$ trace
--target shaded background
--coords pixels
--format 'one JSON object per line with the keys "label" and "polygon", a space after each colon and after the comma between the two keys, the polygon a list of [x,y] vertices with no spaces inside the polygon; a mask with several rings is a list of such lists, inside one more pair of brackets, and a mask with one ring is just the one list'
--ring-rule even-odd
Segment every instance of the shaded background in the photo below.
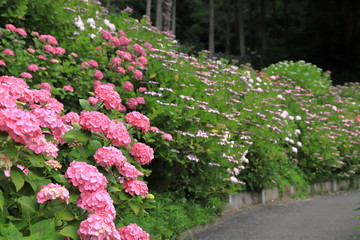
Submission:
{"label": "shaded background", "polygon": [[[358,81],[360,77],[360,66],[359,62],[360,50],[360,0],[318,0],[314,1],[308,0],[242,0],[242,11],[239,11],[239,0],[230,0],[220,1],[214,0],[214,7],[215,55],[251,63],[255,68],[259,69],[281,60],[304,60],[332,72],[332,78],[335,84]],[[176,37],[184,46],[184,50],[190,53],[209,48],[209,0],[176,0]],[[103,0],[104,5],[110,6],[111,11],[116,12],[128,6],[134,9],[133,16],[140,19],[146,12],[146,0]],[[245,55],[240,59],[239,16],[242,12],[243,16]],[[155,26],[157,1],[153,0],[151,4],[151,19]]]}

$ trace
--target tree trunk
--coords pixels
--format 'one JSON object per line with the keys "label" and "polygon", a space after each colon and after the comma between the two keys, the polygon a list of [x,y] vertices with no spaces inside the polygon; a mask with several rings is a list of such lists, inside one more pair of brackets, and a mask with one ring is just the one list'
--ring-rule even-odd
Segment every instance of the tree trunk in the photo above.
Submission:
{"label": "tree trunk", "polygon": [[215,51],[214,40],[214,0],[209,0],[209,46],[210,56],[213,56]]}
{"label": "tree trunk", "polygon": [[149,18],[150,20],[151,18],[151,0],[147,0],[146,10],[146,14]]}
{"label": "tree trunk", "polygon": [[239,34],[240,52],[240,59],[243,59],[245,56],[245,43],[244,26],[244,19],[243,15],[244,13],[243,8],[243,4],[242,0],[238,0],[238,18]]}
{"label": "tree trunk", "polygon": [[267,41],[266,37],[265,14],[265,4],[264,0],[260,0],[260,23],[259,30],[261,42],[261,47],[260,45],[261,53],[261,66],[262,68],[264,64],[266,59],[266,45]]}
{"label": "tree trunk", "polygon": [[172,7],[172,26],[171,31],[172,29],[173,34],[175,34],[176,28],[176,0],[173,0]]}
{"label": "tree trunk", "polygon": [[171,20],[172,6],[172,0],[162,0],[162,30],[165,31],[169,31],[171,30],[172,18]]}
{"label": "tree trunk", "polygon": [[156,18],[156,22],[155,26],[160,30],[162,30],[162,0],[157,0]]}

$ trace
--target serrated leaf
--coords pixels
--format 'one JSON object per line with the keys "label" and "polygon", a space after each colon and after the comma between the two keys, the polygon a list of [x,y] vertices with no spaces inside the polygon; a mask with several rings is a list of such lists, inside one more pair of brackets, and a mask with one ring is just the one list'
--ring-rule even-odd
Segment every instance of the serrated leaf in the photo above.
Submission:
{"label": "serrated leaf", "polygon": [[31,226],[30,227],[30,233],[31,235],[35,234],[40,233],[40,237],[39,240],[46,240],[53,239],[55,234],[55,230],[54,219],[47,219],[42,221],[41,221]]}
{"label": "serrated leaf", "polygon": [[56,218],[56,219],[61,220],[70,221],[74,219],[75,217],[74,213],[69,210],[65,209],[60,211],[59,211],[54,214]]}
{"label": "serrated leaf", "polygon": [[23,177],[23,173],[21,173],[17,171],[12,171],[11,174],[11,179],[15,186],[16,190],[17,191],[18,191],[23,187],[25,182]]}
{"label": "serrated leaf", "polygon": [[132,210],[133,210],[136,215],[138,214],[140,210],[140,206],[136,204],[129,202],[128,204]]}
{"label": "serrated leaf", "polygon": [[92,110],[92,108],[88,100],[84,99],[80,99],[79,102],[81,106],[83,109],[88,111]]}
{"label": "serrated leaf", "polygon": [[23,238],[23,236],[18,230],[12,223],[8,223],[10,224],[6,227],[8,228],[2,227],[0,229],[1,234],[5,239],[10,240],[18,240]]}
{"label": "serrated leaf", "polygon": [[75,240],[79,239],[79,237],[77,233],[77,227],[69,225],[70,226],[67,226],[60,230],[59,233],[60,234],[64,236],[70,237],[71,238]]}
{"label": "serrated leaf", "polygon": [[32,198],[28,196],[23,196],[19,198],[18,201],[20,203],[23,215],[23,218],[27,218],[27,219],[31,218],[31,217],[37,210],[37,208],[36,201]]}

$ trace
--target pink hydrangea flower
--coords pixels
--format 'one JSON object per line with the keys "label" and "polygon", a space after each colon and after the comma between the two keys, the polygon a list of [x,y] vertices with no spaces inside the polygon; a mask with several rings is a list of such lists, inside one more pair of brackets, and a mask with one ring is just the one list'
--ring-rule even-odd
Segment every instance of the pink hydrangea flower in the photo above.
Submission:
{"label": "pink hydrangea flower", "polygon": [[118,67],[117,69],[117,73],[118,72],[121,74],[125,75],[126,73],[124,68],[122,67]]}
{"label": "pink hydrangea flower", "polygon": [[138,104],[145,104],[145,98],[143,97],[136,97],[136,100]]}
{"label": "pink hydrangea flower", "polygon": [[59,63],[59,60],[55,59],[51,59],[50,62],[53,63]]}
{"label": "pink hydrangea flower", "polygon": [[39,54],[38,59],[45,60],[48,58],[42,55],[40,55]]}
{"label": "pink hydrangea flower", "polygon": [[69,194],[69,192],[65,187],[58,184],[55,184],[51,183],[47,185],[43,185],[37,195],[37,202],[39,203],[43,203],[48,200],[52,200],[57,199],[63,200],[68,204],[70,199]]}
{"label": "pink hydrangea flower", "polygon": [[98,67],[98,62],[96,60],[92,60],[92,59],[88,61],[88,64],[93,67],[96,68]]}
{"label": "pink hydrangea flower", "polygon": [[6,64],[4,60],[0,60],[0,66],[6,66]]}
{"label": "pink hydrangea flower", "polygon": [[170,134],[165,133],[167,134],[163,134],[163,138],[166,140],[170,141],[173,140],[172,135]]}
{"label": "pink hydrangea flower", "polygon": [[101,29],[102,37],[104,40],[110,40],[112,36],[112,34],[108,31],[103,29],[102,31]]}
{"label": "pink hydrangea flower", "polygon": [[132,223],[128,225],[128,226],[120,228],[118,230],[120,234],[122,240],[150,240],[150,238],[149,234],[144,231],[143,230],[143,229],[136,224]]}
{"label": "pink hydrangea flower", "polygon": [[103,101],[105,105],[106,109],[117,109],[122,100],[121,101],[120,95],[116,92],[112,86],[108,84],[103,84],[105,85],[101,85],[95,88],[95,96],[99,101]]}
{"label": "pink hydrangea flower", "polygon": [[11,56],[14,56],[14,52],[13,51],[9,49],[6,49],[2,51],[3,54]]}
{"label": "pink hydrangea flower", "polygon": [[45,82],[44,82],[40,84],[39,87],[46,90],[50,91],[51,89],[51,87],[49,83]]}
{"label": "pink hydrangea flower", "polygon": [[31,76],[33,75],[27,72],[23,72],[19,75],[23,78],[30,78],[28,79],[34,78]]}
{"label": "pink hydrangea flower", "polygon": [[79,122],[80,126],[84,129],[90,130],[91,132],[102,133],[106,133],[111,123],[111,120],[104,114],[99,112],[93,111],[82,111],[80,115],[80,118]]}
{"label": "pink hydrangea flower", "polygon": [[103,75],[101,71],[100,70],[96,70],[93,76],[98,80],[102,80],[103,79]]}
{"label": "pink hydrangea flower", "polygon": [[60,47],[56,47],[55,49],[55,53],[58,54],[65,54],[66,50],[64,48]]}
{"label": "pink hydrangea flower", "polygon": [[44,45],[43,48],[45,51],[45,52],[53,54],[56,54],[56,51],[54,47],[50,45]]}
{"label": "pink hydrangea flower", "polygon": [[76,58],[77,56],[78,58],[78,54],[77,54],[73,52],[71,52],[71,55]]}
{"label": "pink hydrangea flower", "polygon": [[133,90],[134,87],[132,83],[128,81],[127,80],[124,84],[124,89],[129,92],[129,91]]}
{"label": "pink hydrangea flower", "polygon": [[118,231],[117,231],[112,219],[108,217],[106,213],[98,213],[94,212],[96,213],[89,214],[86,220],[82,221],[79,228],[77,232],[80,238],[80,239],[84,239],[91,240],[89,239],[114,240],[121,240],[120,235]]}
{"label": "pink hydrangea flower", "polygon": [[29,48],[26,50],[30,53],[35,53],[36,52],[33,48]]}
{"label": "pink hydrangea flower", "polygon": [[127,70],[130,72],[134,71],[135,67],[133,66],[129,66],[128,65]]}
{"label": "pink hydrangea flower", "polygon": [[134,98],[129,98],[127,102],[128,103],[126,103],[129,108],[135,110],[138,105],[138,103],[136,99]]}
{"label": "pink hydrangea flower", "polygon": [[151,128],[150,126],[150,131],[155,132],[159,132],[159,129],[157,127],[153,126]]}
{"label": "pink hydrangea flower", "polygon": [[146,57],[142,56],[137,59],[140,67],[145,67],[148,63],[148,61]]}
{"label": "pink hydrangea flower", "polygon": [[126,122],[134,126],[138,129],[142,130],[145,132],[149,130],[150,128],[150,122],[148,118],[144,115],[139,112],[135,111],[128,113],[125,117]]}
{"label": "pink hydrangea flower", "polygon": [[65,123],[78,123],[80,118],[80,116],[75,112],[70,112],[60,118],[62,119]]}
{"label": "pink hydrangea flower", "polygon": [[150,163],[154,157],[154,152],[152,148],[143,143],[134,143],[130,151],[130,154],[134,157],[135,161],[136,161],[142,165]]}
{"label": "pink hydrangea flower", "polygon": [[18,33],[18,34],[23,36],[27,36],[27,34],[25,30],[21,28],[17,28],[13,31],[17,33]]}
{"label": "pink hydrangea flower", "polygon": [[127,130],[127,129],[122,122],[118,122],[118,123],[111,122],[111,123],[106,133],[106,137],[111,140],[113,145],[117,146],[121,145],[127,147],[131,143],[131,139],[130,135]]}
{"label": "pink hydrangea flower", "polygon": [[29,71],[31,71],[35,72],[39,70],[39,67],[35,64],[29,64],[31,65],[27,65],[29,66],[27,67]]}
{"label": "pink hydrangea flower", "polygon": [[116,216],[116,212],[113,204],[113,200],[111,198],[109,194],[106,190],[98,190],[100,191],[88,192],[90,191],[85,191],[80,194],[80,198],[77,201],[77,206],[81,207],[89,212],[95,211],[97,213],[107,214],[106,218],[107,217],[113,220]]}
{"label": "pink hydrangea flower", "polygon": [[146,92],[147,90],[147,88],[143,87],[139,87],[138,91],[139,89],[139,92]]}
{"label": "pink hydrangea flower", "polygon": [[14,77],[12,76],[3,76],[1,77],[0,78],[0,84],[9,94],[9,95],[15,99],[19,99],[27,92],[29,88],[27,84],[23,79]]}
{"label": "pink hydrangea flower", "polygon": [[122,46],[128,46],[131,41],[130,39],[124,36],[120,36],[119,39],[119,45]]}
{"label": "pink hydrangea flower", "polygon": [[18,108],[17,103],[16,105],[16,100],[11,96],[6,88],[0,85],[0,97],[1,95],[0,102],[0,108]]}
{"label": "pink hydrangea flower", "polygon": [[103,174],[100,173],[95,166],[90,165],[84,162],[82,162],[72,161],[65,174],[65,177],[68,178],[68,181],[79,188],[80,192],[89,191],[94,191],[105,190],[108,182]]}
{"label": "pink hydrangea flower", "polygon": [[356,119],[359,124],[360,122],[360,115],[357,115]]}
{"label": "pink hydrangea flower", "polygon": [[58,43],[55,37],[54,37],[50,35],[40,35],[39,38],[39,40],[45,43],[48,43],[52,45],[57,45]]}
{"label": "pink hydrangea flower", "polygon": [[64,105],[56,99],[54,98],[50,98],[46,100],[46,105],[43,107],[46,109],[50,109],[55,112],[59,114],[61,113],[64,108]]}
{"label": "pink hydrangea flower", "polygon": [[135,43],[134,46],[134,52],[135,52],[141,55],[142,53],[143,55],[144,50],[139,44]]}
{"label": "pink hydrangea flower", "polygon": [[57,170],[62,168],[62,165],[57,161],[52,159],[47,161],[44,163],[52,168],[52,169]]}
{"label": "pink hydrangea flower", "polygon": [[134,74],[135,79],[139,81],[143,79],[143,73],[141,72],[142,71],[136,70],[135,69]]}
{"label": "pink hydrangea flower", "polygon": [[122,166],[118,166],[117,168],[120,174],[128,179],[137,179],[137,178],[140,174],[140,173],[136,168],[135,166],[127,162],[125,162]]}
{"label": "pink hydrangea flower", "polygon": [[86,100],[88,100],[88,102],[94,106],[97,106],[98,99],[94,97],[90,97]]}
{"label": "pink hydrangea flower", "polygon": [[132,55],[128,52],[123,51],[119,51],[118,54],[123,60],[131,61],[132,59]]}
{"label": "pink hydrangea flower", "polygon": [[119,57],[116,57],[112,59],[112,66],[115,67],[119,66],[120,65],[122,61]]}
{"label": "pink hydrangea flower", "polygon": [[12,24],[7,24],[6,23],[5,28],[11,31],[15,31],[16,27]]}
{"label": "pink hydrangea flower", "polygon": [[62,89],[67,90],[65,91],[73,92],[74,90],[74,88],[70,85],[64,85]]}
{"label": "pink hydrangea flower", "polygon": [[102,166],[109,166],[107,167],[116,166],[123,166],[126,161],[126,159],[122,152],[118,149],[114,147],[110,146],[111,147],[102,147],[98,149],[95,153],[94,158],[96,162]]}
{"label": "pink hydrangea flower", "polygon": [[136,179],[128,179],[130,180],[126,180],[124,183],[125,192],[130,194],[131,195],[139,195],[145,198],[147,193],[148,193],[148,189],[147,184],[143,182]]}

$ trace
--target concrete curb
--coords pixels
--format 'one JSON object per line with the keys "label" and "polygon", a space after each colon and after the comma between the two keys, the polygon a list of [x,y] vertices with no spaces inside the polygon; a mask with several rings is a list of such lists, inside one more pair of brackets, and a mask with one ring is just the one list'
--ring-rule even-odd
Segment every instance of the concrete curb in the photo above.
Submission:
{"label": "concrete curb", "polygon": [[214,221],[205,225],[196,226],[182,233],[179,238],[181,240],[186,240],[193,239],[195,235],[221,223],[225,220],[230,218],[238,211],[245,208],[260,204],[266,204],[271,203],[277,201],[285,201],[293,198],[297,195],[305,192],[310,195],[334,192],[345,190],[354,189],[358,189],[360,186],[360,181],[348,180],[339,181],[316,183],[308,185],[307,190],[299,190],[292,186],[286,187],[281,194],[278,188],[264,189],[259,192],[243,192],[235,194],[229,194],[228,198],[228,202],[225,207],[221,215]]}

